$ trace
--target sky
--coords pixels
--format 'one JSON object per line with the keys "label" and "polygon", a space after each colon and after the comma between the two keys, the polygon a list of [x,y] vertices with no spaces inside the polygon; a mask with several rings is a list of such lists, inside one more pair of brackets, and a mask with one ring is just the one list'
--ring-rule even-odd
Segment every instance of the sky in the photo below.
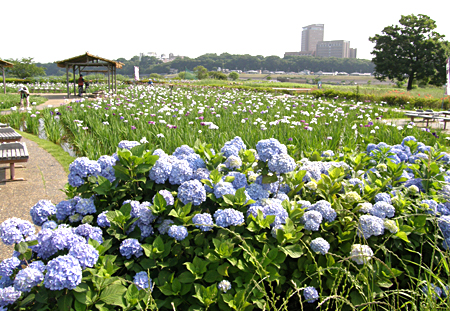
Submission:
{"label": "sky", "polygon": [[207,53],[220,53],[261,55],[266,56],[275,55],[283,57],[285,52],[301,51],[301,28],[311,24],[324,24],[324,40],[350,40],[350,47],[357,49],[357,58],[372,59],[373,45],[368,38],[381,33],[384,27],[397,24],[402,15],[423,14],[436,21],[436,31],[450,41],[450,21],[448,9],[442,4],[446,1],[389,0],[365,1],[347,1],[325,0],[319,1],[281,0],[275,1],[233,0],[221,1],[201,0],[179,1],[129,0],[125,1],[83,0],[72,1],[58,0],[23,0],[18,1],[4,1],[0,4],[2,32],[0,39],[0,59],[18,59],[31,56],[35,62],[45,63],[58,61],[80,55],[86,52],[111,60],[119,58],[129,59],[141,53],[174,54],[194,58]]}

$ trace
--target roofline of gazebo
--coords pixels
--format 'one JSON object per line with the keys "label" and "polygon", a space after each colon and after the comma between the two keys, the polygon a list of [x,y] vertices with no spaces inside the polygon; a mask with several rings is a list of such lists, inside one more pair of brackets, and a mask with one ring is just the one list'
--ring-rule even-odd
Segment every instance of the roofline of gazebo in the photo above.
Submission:
{"label": "roofline of gazebo", "polygon": [[13,67],[14,65],[14,64],[0,59],[0,66],[2,70],[3,84],[4,90],[4,94],[6,94],[6,90],[5,75],[5,67]]}
{"label": "roofline of gazebo", "polygon": [[[107,63],[110,65],[115,65],[115,67],[121,69],[124,64],[120,62],[114,61],[94,55],[87,52],[86,53],[81,55],[77,56],[64,60],[55,62],[59,68],[65,68],[67,64],[68,65],[73,65],[73,64],[77,65],[94,66],[100,66],[94,64],[99,64],[98,61],[103,61],[104,63],[103,64]],[[84,57],[92,59],[94,61],[96,60],[97,62],[77,62],[76,60]]]}

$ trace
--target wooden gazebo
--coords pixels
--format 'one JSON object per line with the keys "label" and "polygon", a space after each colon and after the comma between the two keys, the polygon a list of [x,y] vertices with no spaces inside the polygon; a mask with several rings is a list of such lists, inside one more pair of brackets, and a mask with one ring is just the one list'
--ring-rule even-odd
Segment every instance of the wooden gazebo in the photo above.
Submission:
{"label": "wooden gazebo", "polygon": [[6,61],[4,61],[0,59],[0,66],[2,70],[3,82],[4,90],[4,94],[6,94],[6,90],[5,75],[5,68],[8,67],[12,67],[15,65]]}
{"label": "wooden gazebo", "polygon": [[[108,91],[112,90],[111,89],[111,83],[115,92],[117,92],[117,87],[116,70],[117,68],[121,69],[124,64],[123,63],[110,60],[97,56],[90,54],[87,51],[85,54],[67,59],[65,60],[56,62],[57,66],[61,68],[66,68],[67,94],[70,98],[69,75],[69,71],[71,68],[73,73],[74,87],[74,95],[76,95],[76,87],[77,89],[76,75],[78,69],[78,75],[84,73],[96,72],[107,73],[108,85]],[[85,69],[87,68],[95,68],[93,69]]]}

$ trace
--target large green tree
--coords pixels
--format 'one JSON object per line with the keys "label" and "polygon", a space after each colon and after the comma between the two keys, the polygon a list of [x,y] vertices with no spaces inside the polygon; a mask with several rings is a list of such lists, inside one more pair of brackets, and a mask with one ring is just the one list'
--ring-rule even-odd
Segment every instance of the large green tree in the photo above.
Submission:
{"label": "large green tree", "polygon": [[392,25],[384,28],[381,35],[377,34],[373,37],[368,39],[375,44],[374,50],[370,53],[376,56],[371,60],[375,65],[375,74],[376,78],[382,81],[386,79],[402,81],[408,79],[407,90],[412,90],[413,81],[420,80],[439,86],[445,84],[446,80],[446,67],[445,63],[448,56],[449,47],[449,43],[443,39],[445,37],[434,31],[436,27],[436,22],[424,14],[402,16],[399,22],[401,25]]}
{"label": "large green tree", "polygon": [[46,75],[44,67],[39,67],[33,62],[33,58],[22,58],[21,60],[17,59],[9,59],[6,61],[13,63],[15,67],[7,68],[6,72],[10,75],[23,79],[30,77],[39,76],[44,76]]}

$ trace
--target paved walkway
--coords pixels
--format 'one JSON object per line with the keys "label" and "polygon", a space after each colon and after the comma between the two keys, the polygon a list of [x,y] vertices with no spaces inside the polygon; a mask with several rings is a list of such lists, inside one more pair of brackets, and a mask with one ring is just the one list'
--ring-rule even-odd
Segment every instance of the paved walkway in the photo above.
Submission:
{"label": "paved walkway", "polygon": [[[29,210],[41,199],[51,200],[55,205],[66,198],[65,194],[61,190],[67,182],[67,175],[61,165],[46,151],[38,146],[38,144],[23,137],[21,141],[26,143],[29,154],[29,159],[24,168],[16,168],[16,178],[25,178],[27,181],[4,182],[0,182],[0,223],[11,217],[16,217],[31,221]],[[64,98],[65,94],[41,94],[50,100],[36,108],[41,109],[49,105],[58,106],[64,103]],[[0,241],[0,260],[10,257],[13,251],[13,247],[5,245]],[[10,177],[9,164],[0,164],[0,176],[0,180]],[[1,169],[6,167],[8,169]]]}

